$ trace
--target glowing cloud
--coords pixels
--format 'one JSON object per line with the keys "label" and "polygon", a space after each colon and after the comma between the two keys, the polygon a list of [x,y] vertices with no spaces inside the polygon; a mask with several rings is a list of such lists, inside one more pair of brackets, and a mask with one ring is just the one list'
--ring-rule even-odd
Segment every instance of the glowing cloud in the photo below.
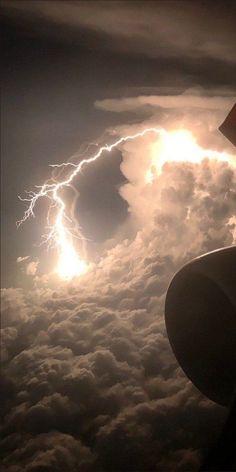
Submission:
{"label": "glowing cloud", "polygon": [[[140,138],[149,133],[158,134],[159,138],[158,141],[150,142],[149,149],[151,160],[145,176],[145,183],[150,184],[161,171],[162,166],[169,161],[189,161],[193,163],[199,163],[205,158],[228,161],[230,160],[230,156],[225,153],[203,149],[197,144],[196,140],[190,132],[186,130],[180,130],[168,132],[162,128],[150,127],[134,134],[121,137],[112,144],[101,146],[96,154],[89,158],[85,158],[77,164],[73,162],[65,162],[61,164],[50,165],[55,169],[59,170],[58,175],[53,174],[51,179],[38,188],[37,192],[32,191],[26,192],[27,198],[18,197],[29,205],[24,214],[22,219],[17,222],[18,227],[30,217],[35,216],[34,212],[37,201],[43,197],[47,197],[50,202],[47,219],[47,225],[50,231],[43,237],[45,242],[56,247],[58,254],[58,262],[56,267],[56,271],[59,276],[64,279],[69,279],[84,274],[88,269],[88,265],[75,248],[74,243],[74,238],[76,237],[83,241],[83,236],[78,228],[78,223],[69,218],[66,202],[62,192],[68,187],[72,188],[72,182],[86,164],[90,164],[100,158],[104,152],[111,152],[113,149],[126,142]],[[63,172],[66,174],[65,178],[58,181]]]}
{"label": "glowing cloud", "polygon": [[[124,142],[138,138],[143,136],[147,133],[165,133],[164,129],[156,128],[147,128],[142,131],[133,135],[122,137],[112,144],[100,147],[97,153],[88,159],[84,159],[77,164],[70,162],[63,163],[59,165],[51,166],[62,168],[72,167],[72,170],[64,180],[57,182],[50,183],[50,181],[39,187],[39,192],[31,191],[27,192],[27,198],[23,198],[19,196],[20,200],[28,203],[28,207],[21,220],[17,221],[17,228],[30,217],[35,216],[34,212],[35,206],[38,200],[43,197],[47,197],[50,201],[50,205],[48,213],[47,221],[49,229],[49,233],[43,237],[48,244],[54,244],[57,248],[59,260],[56,270],[59,276],[65,279],[70,279],[75,276],[78,276],[86,272],[87,268],[86,262],[82,260],[80,256],[76,251],[73,244],[73,235],[75,231],[77,237],[84,239],[76,227],[68,228],[68,222],[69,218],[66,211],[66,204],[59,192],[71,185],[72,181],[81,171],[84,166],[93,162],[100,158],[104,151],[109,152]],[[56,208],[56,217],[51,222],[51,216],[53,208]]]}
{"label": "glowing cloud", "polygon": [[176,130],[162,135],[160,140],[150,145],[151,160],[151,164],[146,174],[146,182],[151,184],[156,175],[160,173],[163,166],[166,162],[183,162],[185,161],[193,163],[199,163],[206,158],[229,162],[230,156],[224,152],[220,152],[204,149],[198,145],[196,139],[190,131],[181,129],[182,130]]}

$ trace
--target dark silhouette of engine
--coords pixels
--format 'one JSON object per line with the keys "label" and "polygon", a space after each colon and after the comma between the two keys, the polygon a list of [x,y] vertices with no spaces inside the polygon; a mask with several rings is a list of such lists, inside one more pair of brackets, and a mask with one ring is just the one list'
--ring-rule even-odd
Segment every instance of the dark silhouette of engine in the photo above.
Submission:
{"label": "dark silhouette of engine", "polygon": [[[186,265],[174,276],[167,292],[165,310],[166,329],[172,349],[180,365],[187,375],[201,392],[212,400],[230,408],[230,413],[218,442],[207,457],[201,469],[205,471],[210,470],[219,471],[236,470],[236,326],[236,246],[226,247],[206,254],[193,260]],[[236,103],[219,129],[236,147]]]}

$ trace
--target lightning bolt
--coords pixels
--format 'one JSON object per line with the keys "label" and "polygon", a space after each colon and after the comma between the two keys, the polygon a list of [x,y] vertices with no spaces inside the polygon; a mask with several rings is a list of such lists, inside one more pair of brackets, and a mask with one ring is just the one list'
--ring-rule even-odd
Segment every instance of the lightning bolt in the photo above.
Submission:
{"label": "lightning bolt", "polygon": [[[97,160],[106,152],[110,153],[121,144],[142,137],[148,133],[163,134],[161,135],[169,134],[162,128],[149,127],[133,135],[128,135],[120,138],[110,145],[101,146],[97,152],[91,157],[82,159],[78,164],[71,162],[64,162],[60,164],[52,164],[53,171],[52,178],[44,183],[42,186],[34,186],[39,191],[26,191],[26,197],[17,196],[19,199],[27,204],[27,208],[23,215],[22,219],[18,220],[16,224],[18,228],[31,217],[35,217],[35,207],[40,198],[48,198],[50,202],[47,218],[47,225],[50,231],[45,235],[43,235],[43,242],[57,247],[59,257],[57,271],[63,278],[69,279],[76,275],[86,272],[87,268],[87,264],[76,251],[73,244],[73,239],[75,236],[84,241],[80,228],[75,228],[68,224],[72,224],[72,219],[68,216],[65,202],[60,192],[67,187],[73,188],[72,183],[76,176],[82,172],[83,167],[92,163]],[[64,180],[58,181],[61,174],[68,167],[70,171]],[[56,215],[52,224],[52,219],[51,214],[56,208]],[[54,171],[58,171],[57,175]]]}
{"label": "lightning bolt", "polygon": [[[95,154],[88,158],[83,157],[88,151],[92,145],[98,146],[97,143],[87,144],[83,152],[79,152],[72,156],[70,162],[64,162],[60,164],[51,164],[52,172],[52,177],[41,186],[34,186],[38,191],[25,191],[26,195],[23,199],[20,195],[19,199],[28,205],[21,220],[16,223],[18,228],[31,217],[35,217],[35,207],[38,201],[42,198],[48,198],[50,203],[47,215],[47,233],[42,236],[42,243],[46,243],[48,247],[55,246],[58,252],[58,259],[57,272],[63,279],[70,279],[76,275],[80,275],[87,271],[88,266],[84,259],[74,247],[74,238],[78,238],[82,243],[83,255],[85,251],[85,240],[78,223],[73,217],[73,212],[78,196],[78,192],[73,185],[73,181],[78,174],[82,174],[83,168],[97,160],[106,152],[110,153],[121,144],[142,137],[148,133],[154,133],[161,136],[161,146],[158,153],[155,149],[156,143],[150,145],[151,165],[146,174],[145,179],[146,184],[150,184],[162,167],[165,162],[170,161],[189,161],[193,163],[201,162],[205,158],[230,162],[235,166],[232,156],[224,152],[212,151],[208,149],[204,149],[197,144],[196,140],[188,130],[180,130],[168,132],[162,128],[150,127],[134,134],[121,137],[111,144],[101,146]],[[69,217],[67,208],[63,192],[67,187],[74,191],[74,199],[71,207],[71,213]],[[79,158],[81,159],[79,163],[73,161]],[[66,171],[66,177],[62,178]]]}

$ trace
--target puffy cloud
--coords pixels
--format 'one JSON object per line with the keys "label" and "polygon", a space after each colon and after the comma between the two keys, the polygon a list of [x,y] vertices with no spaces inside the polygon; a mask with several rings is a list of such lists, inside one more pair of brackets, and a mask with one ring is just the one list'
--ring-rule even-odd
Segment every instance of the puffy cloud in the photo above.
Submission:
{"label": "puffy cloud", "polygon": [[[82,471],[90,471],[93,462],[93,458],[88,448],[82,445],[80,441],[67,434],[63,434],[57,431],[38,435],[36,438],[20,437],[14,434],[13,441],[15,448],[14,452],[10,455],[6,462],[6,470],[13,472],[17,472],[23,470],[27,472],[52,471],[59,471],[66,470],[76,472],[78,469]],[[6,440],[4,444],[5,450],[12,448],[10,442]]]}
{"label": "puffy cloud", "polygon": [[224,420],[225,411],[202,396],[186,378],[172,354],[166,334],[163,315],[166,289],[174,273],[189,259],[209,250],[232,244],[235,225],[236,181],[236,170],[230,163],[205,160],[198,164],[187,162],[169,162],[148,186],[143,177],[148,158],[148,140],[143,142],[127,143],[122,149],[123,156],[122,171],[129,181],[119,190],[128,203],[132,222],[136,228],[136,236],[118,241],[114,238],[98,263],[91,266],[90,271],[81,278],[70,283],[52,284],[49,279],[35,279],[35,288],[27,292],[20,289],[4,289],[3,294],[4,345],[3,388],[5,401],[3,407],[4,421],[2,426],[5,470],[10,472],[37,471],[55,471],[160,470],[197,470],[202,456],[216,436]]}
{"label": "puffy cloud", "polygon": [[[170,92],[161,91],[160,95],[142,95],[133,97],[113,98],[107,98],[103,100],[97,100],[94,105],[100,109],[105,111],[109,111],[114,113],[131,112],[136,115],[143,116],[144,123],[148,126],[161,126],[168,130],[178,129],[181,128],[190,130],[197,138],[199,143],[206,149],[228,150],[229,153],[234,153],[234,148],[221,134],[218,129],[224,120],[226,115],[234,105],[235,101],[235,90],[222,90],[212,89],[210,92],[200,87],[194,87],[192,88],[186,88],[182,93],[173,89],[170,94]],[[136,126],[126,126],[128,125],[117,128],[121,133],[141,130]],[[132,145],[132,143],[127,143],[127,146]]]}
{"label": "puffy cloud", "polygon": [[37,261],[32,261],[27,265],[26,270],[26,274],[29,275],[34,275],[36,274],[39,263],[38,259]]}

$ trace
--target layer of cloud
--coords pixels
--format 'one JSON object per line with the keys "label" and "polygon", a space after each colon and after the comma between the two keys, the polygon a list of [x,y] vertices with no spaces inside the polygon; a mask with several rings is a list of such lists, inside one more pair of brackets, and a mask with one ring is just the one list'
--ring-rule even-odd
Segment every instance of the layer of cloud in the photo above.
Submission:
{"label": "layer of cloud", "polygon": [[137,97],[128,97],[124,98],[99,100],[95,102],[95,106],[100,109],[108,111],[117,112],[132,111],[136,109],[141,109],[145,107],[171,109],[192,109],[215,110],[225,111],[229,110],[236,97],[228,92],[227,96],[202,96],[201,89],[194,88],[196,89],[190,89],[179,95],[145,95]]}
{"label": "layer of cloud", "polygon": [[32,261],[28,264],[27,265],[26,270],[26,274],[29,275],[34,275],[36,274],[39,263],[39,260],[35,260],[37,261]]}
{"label": "layer of cloud", "polygon": [[3,431],[4,469],[9,472],[63,471],[72,472],[76,471],[177,470],[197,470],[202,457],[220,430],[225,414],[224,410],[202,397],[181,371],[171,351],[164,326],[164,303],[166,290],[174,273],[188,260],[204,252],[233,244],[232,230],[236,205],[236,171],[229,163],[204,160],[201,164],[181,163],[167,163],[151,185],[145,185],[143,177],[148,144],[139,142],[126,144],[123,149],[122,170],[129,182],[120,191],[128,203],[131,215],[138,221],[136,237],[118,242],[114,240],[112,246],[84,277],[69,284],[61,284],[53,288],[48,281],[37,279],[35,289],[27,293],[20,289],[3,289],[3,388],[5,400],[3,407]]}
{"label": "layer of cloud", "polygon": [[30,256],[19,256],[16,261],[17,263],[21,263],[24,262],[29,259]]}
{"label": "layer of cloud", "polygon": [[144,55],[157,58],[165,57],[178,58],[185,57],[196,60],[210,59],[235,64],[236,60],[235,49],[235,29],[234,20],[235,6],[233,2],[229,4],[229,8],[225,8],[223,3],[203,2],[198,3],[186,1],[172,2],[82,2],[36,1],[32,2],[11,0],[2,4],[10,14],[17,14],[22,13],[26,18],[29,16],[37,20],[49,22],[52,28],[60,32],[59,27],[63,26],[75,31],[80,28],[100,35],[100,46],[114,50]]}

